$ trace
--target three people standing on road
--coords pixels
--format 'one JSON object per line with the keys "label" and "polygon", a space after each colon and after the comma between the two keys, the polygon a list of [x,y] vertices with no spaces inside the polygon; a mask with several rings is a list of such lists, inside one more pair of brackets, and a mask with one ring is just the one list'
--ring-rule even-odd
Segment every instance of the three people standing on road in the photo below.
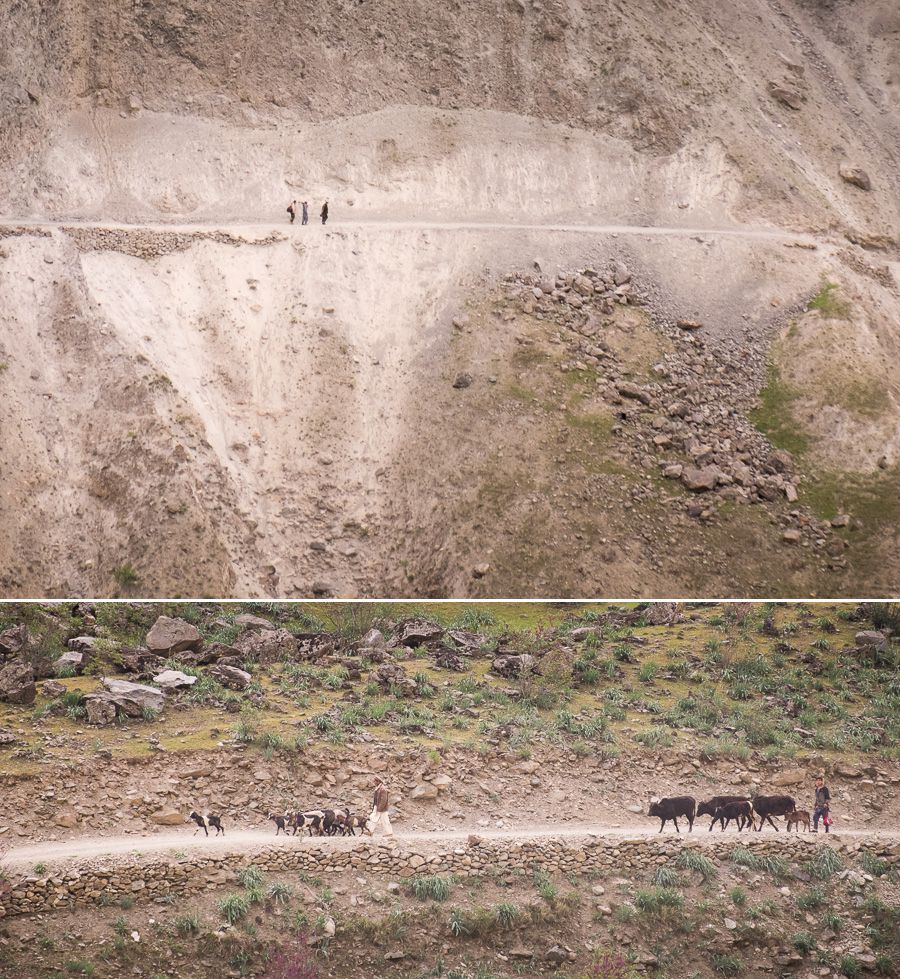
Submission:
{"label": "three people standing on road", "polygon": [[825,784],[824,778],[820,776],[816,779],[815,786],[815,802],[813,816],[813,832],[818,832],[818,821],[822,819],[826,834],[829,832],[831,823],[830,810],[830,793],[828,788]]}
{"label": "three people standing on road", "polygon": [[370,834],[374,834],[375,829],[379,827],[383,828],[385,835],[392,838],[394,834],[389,817],[389,795],[384,780],[378,777],[374,795],[372,812],[367,821],[366,827]]}
{"label": "three people standing on road", "polygon": [[[303,201],[301,205],[301,225],[307,225],[309,220],[309,206],[307,201]],[[287,208],[287,212],[290,216],[290,223],[293,224],[296,216],[298,201],[292,200]],[[320,212],[321,221],[324,226],[327,222],[329,213],[329,206],[327,201],[325,201]]]}

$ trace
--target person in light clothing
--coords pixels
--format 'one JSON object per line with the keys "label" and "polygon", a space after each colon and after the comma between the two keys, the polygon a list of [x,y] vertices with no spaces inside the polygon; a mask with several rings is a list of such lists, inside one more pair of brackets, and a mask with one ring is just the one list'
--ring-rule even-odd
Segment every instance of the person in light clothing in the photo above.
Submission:
{"label": "person in light clothing", "polygon": [[384,831],[385,836],[393,837],[394,833],[389,818],[389,795],[384,781],[379,778],[376,784],[373,803],[373,810],[367,821],[367,829],[371,835],[380,826]]}

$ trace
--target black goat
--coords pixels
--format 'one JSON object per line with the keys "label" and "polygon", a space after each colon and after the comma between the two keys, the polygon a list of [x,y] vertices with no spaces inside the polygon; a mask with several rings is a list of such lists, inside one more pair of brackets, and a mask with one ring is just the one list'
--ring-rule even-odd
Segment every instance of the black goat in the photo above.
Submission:
{"label": "black goat", "polygon": [[756,830],[760,832],[766,819],[777,832],[778,828],[772,820],[773,815],[784,816],[796,810],[795,800],[789,796],[762,796],[758,795],[752,801],[753,809],[760,818],[760,823]]}
{"label": "black goat", "polygon": [[691,797],[675,797],[651,800],[648,815],[657,817],[661,819],[660,833],[663,830],[665,823],[670,820],[674,822],[676,831],[680,833],[677,821],[678,816],[687,817],[689,824],[689,832],[692,828],[696,810],[696,800]]}
{"label": "black goat", "polygon": [[281,832],[286,833],[287,818],[288,817],[273,813],[269,813],[268,820],[273,821],[276,826],[276,836]]}
{"label": "black goat", "polygon": [[220,833],[224,836],[224,829],[221,824],[221,817],[214,815],[201,815],[195,811],[192,811],[189,816],[189,820],[195,822],[198,828],[195,831],[195,835],[202,828],[208,838],[208,827],[216,828],[216,837]]}

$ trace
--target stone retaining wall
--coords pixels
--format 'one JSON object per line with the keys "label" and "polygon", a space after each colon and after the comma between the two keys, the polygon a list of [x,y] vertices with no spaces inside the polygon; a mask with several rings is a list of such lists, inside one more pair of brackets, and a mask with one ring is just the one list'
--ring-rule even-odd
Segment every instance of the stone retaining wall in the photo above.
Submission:
{"label": "stone retaining wall", "polygon": [[852,852],[865,847],[893,861],[900,861],[900,843],[868,839],[847,844],[837,839],[806,836],[767,838],[729,835],[721,840],[660,839],[592,838],[577,840],[482,840],[471,846],[464,843],[436,851],[421,844],[386,843],[373,840],[306,841],[223,855],[149,858],[133,857],[104,866],[62,869],[43,877],[21,876],[0,884],[0,917],[53,909],[89,906],[128,895],[137,900],[194,893],[232,883],[239,868],[252,864],[271,874],[365,872],[403,878],[422,873],[451,873],[462,877],[521,871],[531,874],[537,867],[552,873],[642,873],[667,862],[684,849],[699,847],[711,860],[725,860],[739,844],[760,855],[773,854],[796,860],[808,856],[814,847],[826,845]]}

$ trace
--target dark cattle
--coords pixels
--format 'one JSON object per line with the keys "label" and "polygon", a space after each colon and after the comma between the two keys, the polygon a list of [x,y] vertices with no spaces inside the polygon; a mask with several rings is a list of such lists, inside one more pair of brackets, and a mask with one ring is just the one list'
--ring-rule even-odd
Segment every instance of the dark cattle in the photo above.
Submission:
{"label": "dark cattle", "polygon": [[[739,802],[750,801],[750,797],[746,796],[726,796],[715,796],[699,803],[696,814],[697,817],[707,815],[715,817],[716,810],[724,806]],[[710,832],[716,820],[713,818],[709,826]]]}
{"label": "dark cattle", "polygon": [[216,837],[220,833],[224,836],[224,829],[221,824],[221,818],[215,815],[201,815],[195,811],[192,811],[189,816],[189,820],[194,821],[198,828],[195,832],[195,835],[202,828],[207,836],[209,835],[208,828],[211,827],[216,829]]}
{"label": "dark cattle", "polygon": [[796,824],[798,833],[801,823],[809,833],[810,828],[810,813],[807,811],[794,810],[786,815],[786,827],[789,832]]}
{"label": "dark cattle", "polygon": [[754,811],[760,818],[760,823],[756,830],[760,832],[766,819],[777,832],[778,828],[772,820],[772,815],[786,815],[796,810],[795,801],[791,796],[756,796],[752,803]]}
{"label": "dark cattle", "polygon": [[657,817],[661,819],[660,833],[663,830],[665,823],[670,820],[674,822],[676,831],[680,833],[677,821],[678,816],[687,817],[689,824],[689,829],[692,830],[693,822],[695,817],[696,805],[695,799],[691,797],[674,797],[651,801],[648,815]]}
{"label": "dark cattle", "polygon": [[722,832],[732,820],[736,821],[739,833],[746,825],[753,826],[752,806],[748,800],[744,800],[727,804],[716,808],[710,828],[717,822],[721,823]]}

